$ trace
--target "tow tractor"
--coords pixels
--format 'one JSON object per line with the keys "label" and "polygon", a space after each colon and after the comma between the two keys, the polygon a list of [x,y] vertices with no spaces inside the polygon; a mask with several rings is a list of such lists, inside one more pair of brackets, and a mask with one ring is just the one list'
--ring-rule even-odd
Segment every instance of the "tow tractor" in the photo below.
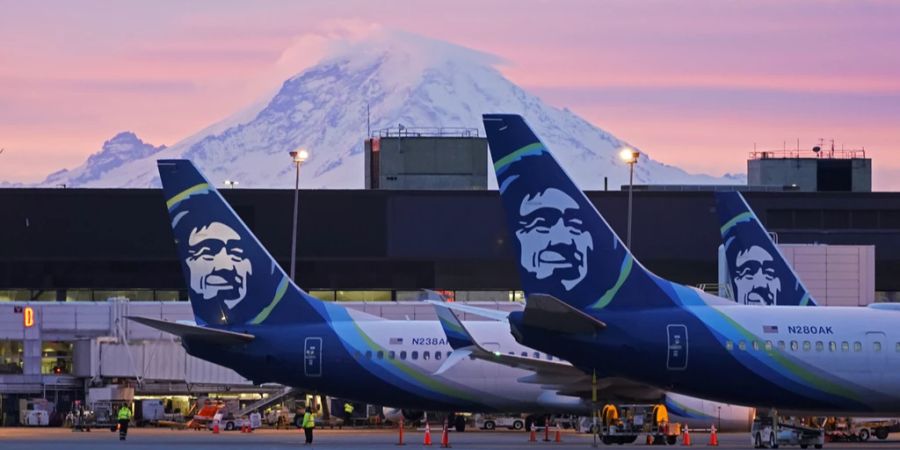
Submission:
{"label": "tow tractor", "polygon": [[822,428],[791,424],[780,422],[777,415],[771,416],[757,416],[754,420],[751,429],[751,441],[755,448],[777,448],[781,445],[799,445],[803,450],[811,445],[818,449],[823,447],[825,434]]}
{"label": "tow tractor", "polygon": [[617,444],[634,443],[641,433],[646,433],[648,437],[648,442],[654,445],[674,445],[681,430],[680,424],[669,423],[667,409],[663,404],[651,405],[620,405],[618,408],[614,405],[609,404],[604,406],[601,413],[602,425],[601,430],[601,441],[605,444]]}
{"label": "tow tractor", "polygon": [[618,408],[614,405],[608,404],[603,407],[601,414],[602,423],[600,432],[601,440],[605,445],[632,443],[636,441],[643,427],[642,420],[643,416],[639,415],[635,419],[634,409],[624,405],[621,408],[621,416]]}

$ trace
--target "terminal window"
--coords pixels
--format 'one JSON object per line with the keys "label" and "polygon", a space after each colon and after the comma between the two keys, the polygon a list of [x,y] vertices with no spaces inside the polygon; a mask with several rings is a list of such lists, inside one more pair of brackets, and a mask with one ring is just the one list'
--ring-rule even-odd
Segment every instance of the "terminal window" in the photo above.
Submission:
{"label": "terminal window", "polygon": [[154,301],[154,296],[153,291],[149,289],[132,289],[128,290],[93,290],[93,301],[105,301],[109,299],[127,299],[131,301]]}
{"label": "terminal window", "polygon": [[72,373],[73,349],[73,344],[69,342],[44,341],[42,345],[41,370],[41,374],[68,374]]}
{"label": "terminal window", "polygon": [[23,342],[20,340],[0,340],[0,374],[19,374],[23,373]]}

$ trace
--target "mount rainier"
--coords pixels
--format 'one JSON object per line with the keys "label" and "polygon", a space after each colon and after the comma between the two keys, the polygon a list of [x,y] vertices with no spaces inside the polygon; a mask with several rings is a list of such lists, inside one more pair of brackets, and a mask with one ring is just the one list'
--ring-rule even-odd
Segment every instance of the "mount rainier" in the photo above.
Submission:
{"label": "mount rainier", "polygon": [[[274,96],[169,147],[153,147],[130,133],[119,133],[81,166],[49,175],[39,186],[102,187],[159,187],[155,160],[166,158],[187,158],[193,160],[213,183],[220,184],[226,179],[239,180],[241,187],[270,188],[292,188],[294,172],[287,152],[303,146],[312,154],[301,170],[301,185],[306,188],[358,189],[364,185],[363,142],[366,137],[368,107],[372,130],[399,127],[477,127],[483,137],[481,114],[492,112],[521,113],[579,184],[586,189],[601,189],[606,176],[612,189],[627,183],[627,170],[618,159],[618,150],[628,144],[564,109],[554,108],[510,82],[493,66],[499,62],[494,56],[446,43],[404,33],[387,33],[377,38],[345,48],[284,82]],[[715,177],[688,173],[676,167],[658,162],[645,154],[635,170],[635,183],[672,184],[736,184],[745,181],[742,176]]]}

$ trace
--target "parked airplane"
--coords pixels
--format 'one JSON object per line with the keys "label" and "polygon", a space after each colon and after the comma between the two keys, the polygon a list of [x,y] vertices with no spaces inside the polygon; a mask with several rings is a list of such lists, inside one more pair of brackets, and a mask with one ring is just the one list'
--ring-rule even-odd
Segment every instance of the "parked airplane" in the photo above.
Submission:
{"label": "parked airplane", "polygon": [[[232,369],[256,383],[276,382],[343,398],[404,408],[407,418],[419,415],[419,410],[499,412],[551,412],[589,415],[590,405],[583,397],[519,380],[534,375],[531,366],[572,367],[552,356],[531,350],[522,356],[522,347],[508,334],[508,326],[486,321],[467,323],[466,328],[494,351],[505,354],[514,350],[523,364],[519,367],[504,366],[454,353],[438,321],[402,321],[386,320],[309,296],[288,279],[284,272],[215,189],[188,160],[165,160],[158,163],[178,253],[187,282],[196,324],[175,323],[142,317],[129,317],[134,321],[180,336],[187,353]],[[723,424],[746,429],[750,415],[741,407],[733,420],[730,409],[723,410]],[[622,390],[609,394],[629,395],[629,399],[659,400],[661,393],[658,389],[644,387],[634,393]],[[707,403],[696,399],[672,397],[689,412],[701,411]],[[590,386],[590,376],[570,374],[571,388]]]}
{"label": "parked airplane", "polygon": [[900,366],[900,332],[895,330],[900,314],[893,305],[874,308],[749,307],[659,278],[638,262],[519,115],[488,114],[483,117],[502,200],[516,251],[527,302],[525,310],[508,316],[512,332],[521,344],[562,357],[587,373],[595,370],[604,377],[622,378],[716,401],[819,413],[867,413],[900,412],[900,377],[893,375]]}
{"label": "parked airplane", "polygon": [[756,215],[739,192],[716,192],[716,209],[721,225],[720,229],[725,253],[725,259],[728,275],[727,291],[736,302],[749,305],[778,305],[815,306],[816,303],[793,269],[789,264]]}
{"label": "parked airplane", "polygon": [[[176,243],[197,325],[175,323],[142,317],[131,317],[135,321],[180,336],[187,353],[230,368],[256,383],[275,382],[349,399],[416,410],[506,412],[544,412],[576,413],[586,409],[581,398],[547,392],[538,385],[506,382],[528,375],[526,371],[468,359],[452,366],[440,376],[432,375],[452,353],[438,321],[402,321],[386,320],[330,302],[315,299],[294,284],[217,191],[188,160],[160,160],[158,166]],[[543,354],[534,357],[547,360]]]}

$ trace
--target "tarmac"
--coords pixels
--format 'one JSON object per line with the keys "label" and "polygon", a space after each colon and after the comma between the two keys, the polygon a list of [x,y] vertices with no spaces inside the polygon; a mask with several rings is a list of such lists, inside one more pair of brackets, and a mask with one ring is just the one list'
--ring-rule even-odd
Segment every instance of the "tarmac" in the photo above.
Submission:
{"label": "tarmac", "polygon": [[[301,430],[257,430],[249,435],[235,431],[214,434],[208,431],[176,430],[149,428],[133,428],[129,430],[128,441],[120,442],[117,434],[105,429],[95,429],[90,432],[76,432],[61,428],[0,428],[0,450],[24,449],[28,450],[61,449],[81,450],[130,448],[137,450],[144,449],[191,450],[320,448],[325,449],[397,449],[398,435],[396,430],[347,429],[343,430],[316,429],[313,446],[307,447]],[[543,434],[538,434],[538,442],[528,442],[528,432],[498,431],[467,431],[463,433],[450,432],[449,436],[451,448],[473,450],[512,449],[591,448],[592,436],[568,431],[561,432],[562,443],[553,442],[553,434],[550,442],[543,442]],[[872,441],[864,443],[825,443],[825,449],[900,449],[900,436],[892,437],[885,441]],[[748,433],[724,433],[719,435],[720,449],[752,449]],[[441,432],[432,430],[433,446],[423,446],[423,433],[419,431],[404,432],[405,448],[440,448]],[[707,434],[692,434],[694,448],[709,448]],[[608,446],[599,443],[598,448],[650,447],[640,443]],[[679,443],[674,447],[686,448]]]}

